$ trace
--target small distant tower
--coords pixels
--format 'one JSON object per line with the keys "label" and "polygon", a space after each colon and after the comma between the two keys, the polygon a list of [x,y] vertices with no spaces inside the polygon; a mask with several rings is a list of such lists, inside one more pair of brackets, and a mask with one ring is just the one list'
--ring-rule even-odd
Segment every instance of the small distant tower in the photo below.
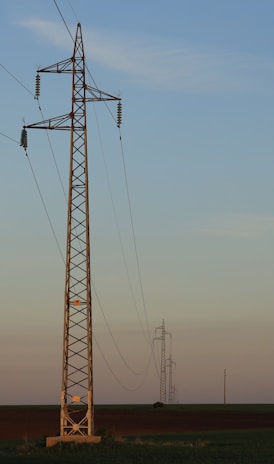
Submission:
{"label": "small distant tower", "polygon": [[166,403],[166,343],[165,338],[168,333],[170,332],[166,332],[165,327],[165,323],[163,319],[161,326],[156,328],[155,330],[155,334],[159,333],[160,330],[160,336],[154,338],[154,340],[159,340],[161,343],[161,351],[160,370],[160,402],[164,404]]}
{"label": "small distant tower", "polygon": [[[121,106],[120,99],[87,85],[85,79],[86,68],[81,26],[79,22],[76,32],[73,54],[70,58],[39,70],[38,73],[44,72],[60,74],[64,73],[72,75],[72,91],[71,112],[67,114],[29,125],[24,126],[21,145],[27,150],[26,128],[33,128],[51,130],[61,130],[70,132],[70,161],[68,205],[66,258],[65,294],[64,301],[64,320],[61,399],[60,424],[60,437],[47,437],[47,446],[51,446],[59,441],[96,442],[101,438],[94,436],[93,375],[92,340],[92,310],[90,264],[89,202],[88,163],[87,141],[86,102],[93,102],[111,100],[119,101],[117,116],[117,126],[121,125]],[[40,76],[36,81],[36,99],[40,93]]]}
{"label": "small distant tower", "polygon": [[175,386],[173,380],[173,366],[176,366],[176,364],[172,359],[172,353],[170,353],[170,357],[166,360],[166,366],[168,369],[169,374],[168,379],[168,403],[170,404],[174,404],[175,402],[175,391],[176,393]]}

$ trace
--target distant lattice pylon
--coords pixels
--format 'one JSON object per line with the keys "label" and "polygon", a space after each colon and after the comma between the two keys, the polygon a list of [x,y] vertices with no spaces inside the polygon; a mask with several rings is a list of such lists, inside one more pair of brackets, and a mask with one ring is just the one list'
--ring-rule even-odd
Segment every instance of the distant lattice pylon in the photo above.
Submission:
{"label": "distant lattice pylon", "polygon": [[161,342],[161,346],[160,367],[160,402],[165,404],[166,402],[166,382],[167,384],[166,377],[166,341],[165,336],[170,333],[165,331],[165,323],[163,319],[161,326],[156,328],[155,330],[155,334],[159,333],[160,330],[160,334],[159,336],[154,338],[154,340],[158,340]]}

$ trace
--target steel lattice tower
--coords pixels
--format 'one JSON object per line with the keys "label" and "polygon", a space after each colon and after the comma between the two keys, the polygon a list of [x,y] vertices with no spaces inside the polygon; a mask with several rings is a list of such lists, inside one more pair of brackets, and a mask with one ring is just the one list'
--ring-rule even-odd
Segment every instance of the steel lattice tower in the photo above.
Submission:
{"label": "steel lattice tower", "polygon": [[[70,113],[33,124],[24,126],[24,131],[28,128],[34,128],[52,130],[70,130],[70,159],[68,205],[66,259],[65,295],[64,300],[64,323],[61,400],[60,425],[60,439],[83,441],[94,438],[93,392],[92,322],[92,309],[90,263],[89,203],[88,162],[86,112],[86,102],[118,100],[117,126],[120,127],[121,111],[120,99],[87,85],[85,81],[85,59],[81,27],[78,23],[74,44],[73,57],[38,70],[37,72],[62,73],[72,74],[72,107]],[[36,93],[38,98],[40,88],[40,81],[36,78]]]}
{"label": "steel lattice tower", "polygon": [[166,366],[169,370],[168,389],[168,402],[169,404],[173,404],[175,401],[175,386],[173,383],[173,365],[177,365],[176,364],[172,359],[172,354],[170,354],[170,356],[166,361]]}
{"label": "steel lattice tower", "polygon": [[155,337],[154,340],[160,340],[161,342],[161,349],[160,370],[160,400],[164,405],[166,402],[166,347],[165,336],[170,333],[165,331],[165,323],[163,319],[161,326],[156,328],[155,333],[156,335],[159,330],[161,331],[161,335],[159,337]]}

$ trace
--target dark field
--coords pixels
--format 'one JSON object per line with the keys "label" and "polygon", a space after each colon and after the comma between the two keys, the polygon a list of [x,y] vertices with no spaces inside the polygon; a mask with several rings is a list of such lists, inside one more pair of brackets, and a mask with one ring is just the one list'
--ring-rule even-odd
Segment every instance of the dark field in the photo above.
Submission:
{"label": "dark field", "polygon": [[[95,406],[95,432],[104,430],[113,435],[137,435],[190,432],[195,431],[252,429],[261,429],[274,428],[274,405],[200,405],[192,406],[176,405],[155,409],[152,405],[122,406]],[[59,407],[55,406],[1,406],[0,411],[0,440],[15,439],[32,439],[58,435],[59,429]]]}

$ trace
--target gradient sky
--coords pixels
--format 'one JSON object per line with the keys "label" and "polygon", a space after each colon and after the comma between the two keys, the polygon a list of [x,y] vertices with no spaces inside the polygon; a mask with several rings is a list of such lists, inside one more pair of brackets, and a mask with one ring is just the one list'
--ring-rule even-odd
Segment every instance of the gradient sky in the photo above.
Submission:
{"label": "gradient sky", "polygon": [[[88,69],[100,89],[123,98],[122,141],[138,259],[135,253],[119,134],[111,115],[103,103],[91,104],[88,117],[91,213],[95,403],[151,403],[159,399],[160,382],[146,338],[148,328],[152,340],[164,318],[166,330],[172,335],[173,372],[177,401],[181,403],[221,403],[223,399],[223,374],[227,370],[227,403],[272,403],[274,399],[274,314],[273,310],[274,166],[274,4],[272,0],[141,0],[137,2],[122,0],[60,0],[56,2],[48,0],[0,0],[1,58],[0,62],[1,166],[0,288],[1,294],[0,351],[1,404],[58,404],[60,400],[64,281],[65,269],[37,188],[37,182],[63,253],[66,239],[66,204],[51,151],[51,144],[66,191],[68,182],[69,137],[67,133],[49,133],[50,143],[45,131],[28,131],[28,152],[33,172],[23,150],[18,144],[23,121],[28,124],[71,111],[71,89],[70,76],[42,73],[40,103],[43,117],[33,96],[36,70],[72,56],[73,43],[58,11],[57,4],[74,37],[77,21],[81,22]],[[159,360],[159,342],[155,342],[155,360]],[[170,354],[171,347],[167,336],[166,356]],[[119,234],[126,257],[127,268],[124,263]],[[108,106],[116,115],[116,106]]]}

